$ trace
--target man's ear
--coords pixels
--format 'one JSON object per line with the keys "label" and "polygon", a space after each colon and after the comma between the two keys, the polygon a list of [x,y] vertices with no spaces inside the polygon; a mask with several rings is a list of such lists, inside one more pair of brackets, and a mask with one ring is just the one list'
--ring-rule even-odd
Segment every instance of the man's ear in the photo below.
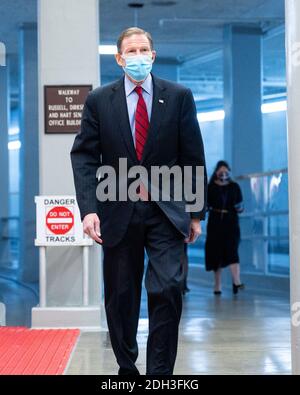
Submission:
{"label": "man's ear", "polygon": [[118,54],[115,54],[115,58],[117,63],[120,67],[124,67],[125,66],[125,62],[123,58],[122,58],[120,53],[116,53]]}
{"label": "man's ear", "polygon": [[156,58],[156,51],[154,50],[152,50],[152,56],[153,64]]}

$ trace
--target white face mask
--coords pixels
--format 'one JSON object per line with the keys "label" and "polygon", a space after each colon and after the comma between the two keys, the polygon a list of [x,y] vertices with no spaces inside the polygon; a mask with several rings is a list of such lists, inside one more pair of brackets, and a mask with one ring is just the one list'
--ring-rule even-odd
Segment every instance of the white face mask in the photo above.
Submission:
{"label": "white face mask", "polygon": [[141,81],[145,80],[147,76],[148,76],[152,69],[152,63],[153,65],[152,56],[150,55],[133,55],[135,56],[130,56],[124,57],[123,55],[123,59],[125,60],[126,64],[123,68],[124,71],[134,80],[138,82]]}
{"label": "white face mask", "polygon": [[230,175],[229,171],[223,171],[225,172],[220,172],[217,177],[219,181],[224,182],[228,181],[230,179]]}

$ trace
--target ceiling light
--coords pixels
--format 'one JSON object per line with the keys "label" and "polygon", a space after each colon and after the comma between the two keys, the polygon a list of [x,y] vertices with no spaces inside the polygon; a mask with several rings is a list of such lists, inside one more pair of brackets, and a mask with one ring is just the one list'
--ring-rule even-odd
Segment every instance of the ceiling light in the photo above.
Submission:
{"label": "ceiling light", "polygon": [[11,150],[19,150],[21,147],[21,141],[17,140],[16,141],[12,141],[8,143],[8,149]]}
{"label": "ceiling light", "polygon": [[262,113],[269,113],[285,111],[287,110],[287,101],[285,100],[283,101],[279,101],[267,103],[262,104],[261,109]]}
{"label": "ceiling light", "polygon": [[113,55],[117,53],[117,46],[115,45],[99,45],[99,54],[102,55]]}
{"label": "ceiling light", "polygon": [[217,111],[213,111],[207,112],[197,113],[197,118],[199,122],[208,122],[222,120],[225,118],[225,114],[224,110],[219,110]]}

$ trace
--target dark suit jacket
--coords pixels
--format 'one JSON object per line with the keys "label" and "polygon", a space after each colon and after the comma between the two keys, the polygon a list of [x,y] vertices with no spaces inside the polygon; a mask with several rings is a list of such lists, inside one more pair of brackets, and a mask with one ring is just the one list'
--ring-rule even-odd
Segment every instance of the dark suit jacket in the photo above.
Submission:
{"label": "dark suit jacket", "polygon": [[[134,205],[133,201],[99,202],[96,196],[97,180],[96,173],[99,166],[104,165],[112,166],[118,174],[119,158],[127,158],[128,168],[139,164],[145,166],[149,170],[152,165],[161,166],[166,165],[170,167],[174,165],[205,166],[205,159],[202,138],[196,114],[195,104],[190,90],[176,83],[160,79],[153,75],[153,101],[151,119],[147,140],[145,145],[141,162],[137,160],[128,114],[124,85],[124,77],[118,81],[96,89],[88,95],[82,115],[81,132],[77,134],[71,152],[71,157],[77,198],[82,220],[88,213],[95,213],[99,214],[103,245],[108,246],[116,245],[124,236],[132,214]],[[158,201],[157,203],[172,223],[184,236],[188,236],[191,217],[204,219],[206,209],[205,205],[201,212],[189,213],[185,211],[185,201],[176,201]],[[206,169],[205,171],[205,202],[206,200]]]}

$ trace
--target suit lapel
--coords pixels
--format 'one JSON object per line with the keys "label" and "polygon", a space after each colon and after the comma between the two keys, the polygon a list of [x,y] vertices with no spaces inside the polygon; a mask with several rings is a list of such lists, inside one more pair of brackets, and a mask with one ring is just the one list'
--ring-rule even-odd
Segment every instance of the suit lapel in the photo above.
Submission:
{"label": "suit lapel", "polygon": [[[124,76],[113,86],[113,92],[110,98],[114,109],[114,114],[118,120],[120,130],[125,144],[129,153],[136,164],[139,164],[137,157],[133,139],[128,114],[127,104],[124,86]],[[153,93],[152,110],[150,124],[141,162],[142,163],[154,148],[153,145],[156,139],[157,134],[166,109],[168,96],[165,88],[161,83],[161,81],[152,75],[153,87]]]}
{"label": "suit lapel", "polygon": [[114,115],[118,121],[122,137],[129,153],[134,161],[134,162],[138,163],[132,134],[128,114],[127,104],[124,86],[124,76],[113,86],[113,93],[111,96],[111,100],[114,110]]}
{"label": "suit lapel", "polygon": [[153,87],[153,97],[151,117],[150,124],[148,132],[148,136],[145,145],[141,162],[143,162],[149,154],[154,147],[153,146],[157,136],[159,130],[160,124],[164,116],[167,104],[168,95],[164,86],[162,85],[160,80],[152,75]]}

